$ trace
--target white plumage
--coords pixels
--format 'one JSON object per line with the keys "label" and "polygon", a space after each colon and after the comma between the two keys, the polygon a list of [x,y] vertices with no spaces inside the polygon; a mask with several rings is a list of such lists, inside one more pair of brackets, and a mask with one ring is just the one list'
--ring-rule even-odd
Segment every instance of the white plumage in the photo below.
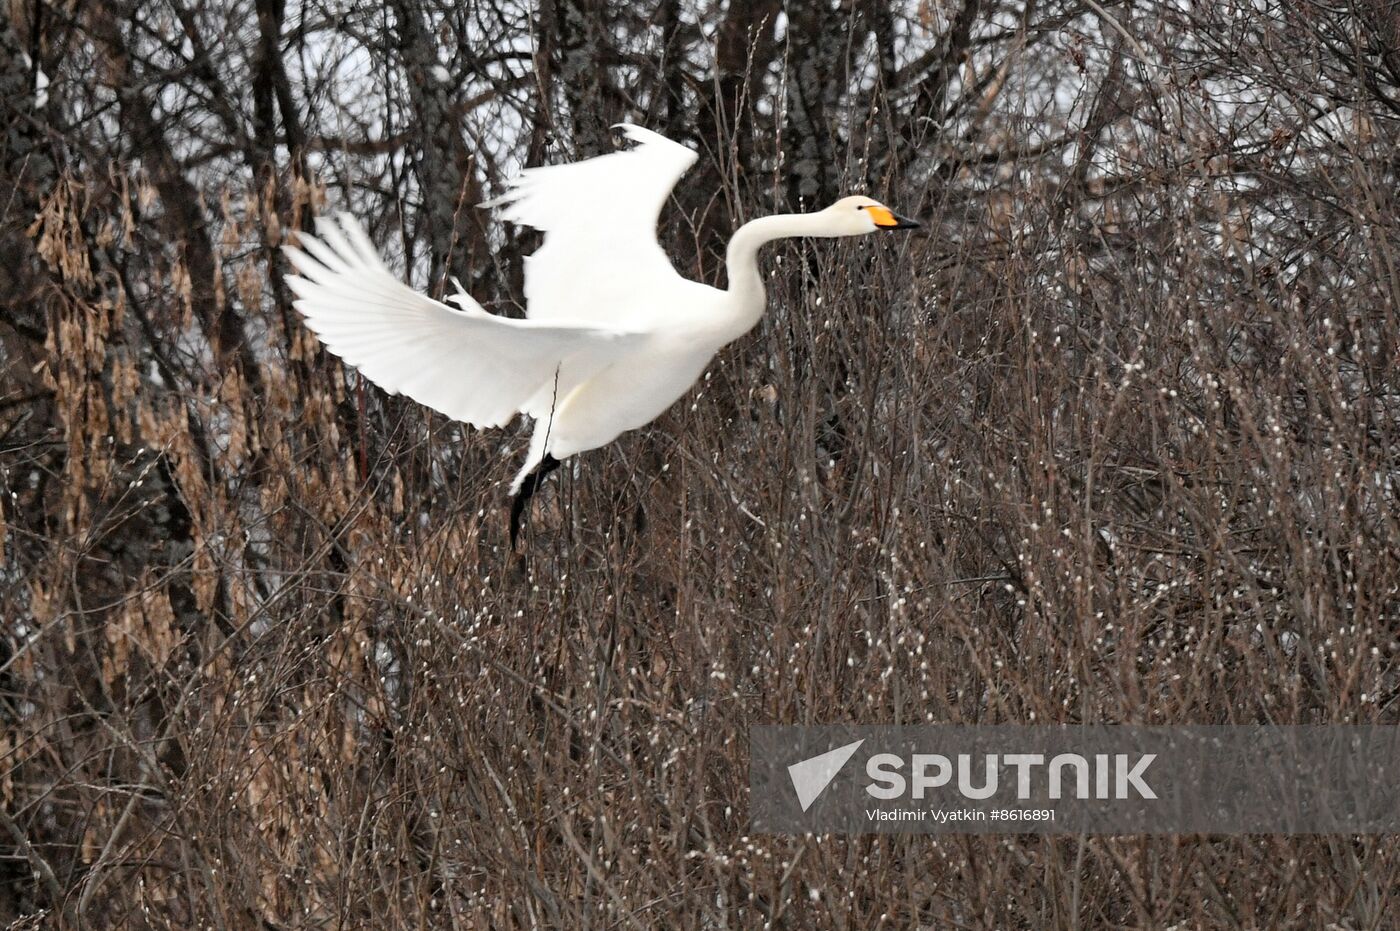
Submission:
{"label": "white plumage", "polygon": [[342,214],[339,226],[323,218],[316,224],[322,239],[301,237],[306,254],[290,246],[287,251],[303,277],[287,278],[298,299],[295,304],[326,347],[389,393],[401,393],[444,414],[481,428],[508,424],[546,384],[552,386],[556,370],[564,363],[582,379],[601,371],[643,340],[643,335],[606,327],[502,318],[490,314],[465,295],[457,295],[458,310],[406,287],[387,270],[357,222]]}
{"label": "white plumage", "polygon": [[722,291],[678,275],[654,236],[659,213],[675,183],[698,158],[693,151],[639,126],[621,126],[635,147],[575,163],[526,169],[491,206],[499,207],[503,218],[545,231],[544,244],[525,261],[526,320],[492,316],[463,291],[450,298],[460,310],[409,289],[387,269],[357,221],[347,215],[317,222],[318,237],[303,236],[285,251],[300,276],[288,276],[299,310],[326,347],[386,391],[401,394],[475,427],[501,426],[522,412],[537,422],[528,454],[511,490],[518,493],[538,467],[602,445],[653,420],[689,389],[722,346],[745,333],[761,318],[765,299],[756,253],[765,242],[788,236],[846,236],[916,226],[868,197],[847,197],[819,213],[770,216],[745,224],[735,233],[728,250],[729,289]]}
{"label": "white plumage", "polygon": [[695,152],[642,127],[624,125],[623,131],[637,146],[580,162],[527,169],[510,182],[506,194],[481,206],[500,208],[501,218],[546,232],[544,244],[525,260],[526,313],[533,320],[579,320],[608,325],[635,323],[644,330],[666,314],[655,302],[679,282],[690,283],[679,276],[654,236],[660,212],[677,181],[698,160]]}

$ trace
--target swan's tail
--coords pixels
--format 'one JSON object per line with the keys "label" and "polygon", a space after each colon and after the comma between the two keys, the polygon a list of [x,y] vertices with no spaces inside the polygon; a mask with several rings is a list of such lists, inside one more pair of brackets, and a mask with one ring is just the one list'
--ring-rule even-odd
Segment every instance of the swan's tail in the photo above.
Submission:
{"label": "swan's tail", "polygon": [[536,420],[525,463],[515,477],[510,487],[510,495],[517,495],[526,480],[542,462],[546,454],[546,444],[549,434],[549,420]]}

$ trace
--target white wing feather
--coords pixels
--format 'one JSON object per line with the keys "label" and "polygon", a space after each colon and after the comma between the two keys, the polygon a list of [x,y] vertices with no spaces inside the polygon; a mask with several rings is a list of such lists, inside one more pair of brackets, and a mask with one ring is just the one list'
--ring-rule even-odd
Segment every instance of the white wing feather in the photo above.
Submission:
{"label": "white wing feather", "polygon": [[459,311],[410,289],[391,274],[356,220],[341,214],[339,226],[323,219],[316,224],[320,238],[302,235],[299,241],[304,250],[288,246],[284,250],[300,275],[286,279],[298,297],[294,304],[326,347],[387,392],[400,393],[453,418],[480,427],[504,425],[541,394],[563,398],[566,392],[632,351],[646,337],[618,329],[575,323],[547,323],[496,317],[462,294],[453,299],[463,308]]}
{"label": "white wing feather", "polygon": [[644,328],[666,310],[657,301],[681,280],[655,238],[658,216],[676,182],[699,158],[695,152],[652,131],[630,124],[621,124],[622,132],[636,144],[633,148],[573,163],[526,169],[509,184],[509,190],[502,196],[481,206],[501,207],[502,218],[545,231],[544,244],[525,260],[525,293],[528,317],[535,320],[572,320],[597,324]]}

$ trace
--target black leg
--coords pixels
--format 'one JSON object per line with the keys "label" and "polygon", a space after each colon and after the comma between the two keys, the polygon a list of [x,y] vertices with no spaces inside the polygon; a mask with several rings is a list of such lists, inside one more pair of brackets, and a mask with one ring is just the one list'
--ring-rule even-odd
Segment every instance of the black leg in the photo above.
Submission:
{"label": "black leg", "polygon": [[560,461],[546,453],[536,470],[526,477],[512,503],[510,519],[510,538],[512,552],[516,549],[520,526],[529,501],[537,491],[546,476],[559,467]]}

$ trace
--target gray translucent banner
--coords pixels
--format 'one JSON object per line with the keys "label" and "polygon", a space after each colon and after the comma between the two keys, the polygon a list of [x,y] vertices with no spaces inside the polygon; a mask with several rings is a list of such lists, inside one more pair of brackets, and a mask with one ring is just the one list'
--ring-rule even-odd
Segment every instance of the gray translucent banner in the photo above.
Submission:
{"label": "gray translucent banner", "polygon": [[751,733],[751,826],[755,833],[1098,833],[1102,834],[1383,833],[1400,831],[1400,726],[1215,726],[1147,727],[1123,726],[888,726],[755,727]]}

